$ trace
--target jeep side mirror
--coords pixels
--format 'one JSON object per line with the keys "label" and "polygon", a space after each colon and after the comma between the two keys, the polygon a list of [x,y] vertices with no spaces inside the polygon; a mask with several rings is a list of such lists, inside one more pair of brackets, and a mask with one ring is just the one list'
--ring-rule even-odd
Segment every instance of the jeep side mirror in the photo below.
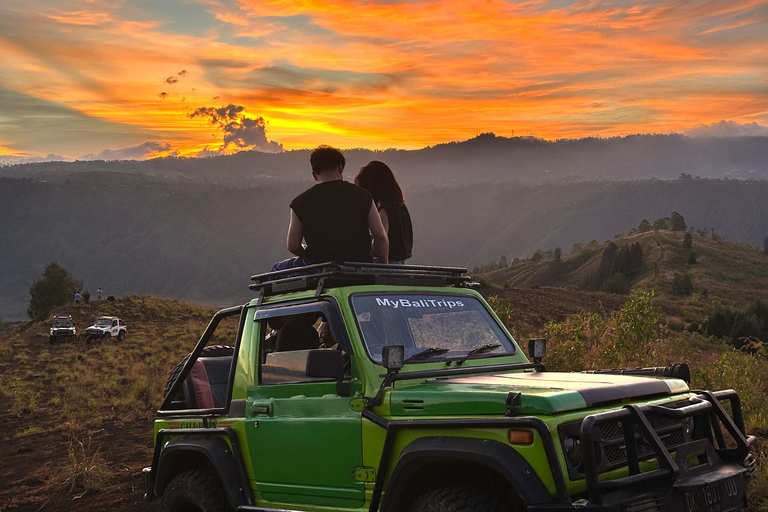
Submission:
{"label": "jeep side mirror", "polygon": [[530,338],[529,341],[528,349],[530,356],[533,360],[534,363],[540,363],[546,354],[546,338]]}
{"label": "jeep side mirror", "polygon": [[307,355],[306,368],[305,372],[307,377],[333,379],[337,381],[343,380],[344,362],[344,357],[341,351],[324,349],[315,349],[309,351]]}
{"label": "jeep side mirror", "polygon": [[382,361],[388,372],[395,372],[404,366],[404,345],[387,345],[382,348]]}

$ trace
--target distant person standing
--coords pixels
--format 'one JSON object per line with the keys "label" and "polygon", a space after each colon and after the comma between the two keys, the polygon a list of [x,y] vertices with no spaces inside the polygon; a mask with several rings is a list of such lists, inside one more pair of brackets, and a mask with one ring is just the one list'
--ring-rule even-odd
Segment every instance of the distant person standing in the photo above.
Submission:
{"label": "distant person standing", "polygon": [[372,161],[360,169],[354,183],[370,192],[377,207],[383,225],[387,233],[389,241],[389,263],[396,264],[404,264],[412,256],[413,238],[413,232],[411,220],[401,189],[391,169],[381,161]]}
{"label": "distant person standing", "polygon": [[101,288],[100,286],[97,290],[97,300],[102,300],[102,295],[103,293]]}
{"label": "distant person standing", "polygon": [[[345,158],[342,152],[329,146],[318,146],[310,156],[312,175],[317,184],[294,199],[290,205],[290,221],[287,237],[287,249],[297,257],[276,263],[271,270],[281,270],[330,261],[339,262],[349,261],[371,262],[371,250],[382,262],[387,263],[389,253],[387,236],[371,194],[362,188],[343,180]],[[303,239],[306,243],[306,248],[302,243]]]}
{"label": "distant person standing", "polygon": [[75,307],[79,307],[80,306],[80,302],[82,297],[79,291],[75,291],[74,295],[74,299]]}
{"label": "distant person standing", "polygon": [[87,289],[83,295],[84,304],[85,306],[89,306],[90,304],[90,300],[91,296],[89,291]]}

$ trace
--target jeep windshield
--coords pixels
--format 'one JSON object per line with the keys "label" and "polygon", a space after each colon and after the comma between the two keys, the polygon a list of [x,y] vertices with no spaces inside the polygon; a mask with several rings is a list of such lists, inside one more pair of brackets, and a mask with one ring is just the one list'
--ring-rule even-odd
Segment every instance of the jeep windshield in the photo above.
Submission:
{"label": "jeep windshield", "polygon": [[55,318],[52,323],[52,327],[59,328],[65,328],[72,327],[73,323],[70,319],[66,318]]}
{"label": "jeep windshield", "polygon": [[112,325],[112,319],[108,318],[99,318],[94,325],[97,326],[104,327],[108,327]]}
{"label": "jeep windshield", "polygon": [[386,345],[403,345],[405,349],[405,362],[410,363],[430,362],[448,360],[462,360],[515,354],[515,344],[479,300],[465,295],[431,294],[384,294],[356,294],[351,297],[356,319],[369,357],[377,363],[382,363],[382,348]]}

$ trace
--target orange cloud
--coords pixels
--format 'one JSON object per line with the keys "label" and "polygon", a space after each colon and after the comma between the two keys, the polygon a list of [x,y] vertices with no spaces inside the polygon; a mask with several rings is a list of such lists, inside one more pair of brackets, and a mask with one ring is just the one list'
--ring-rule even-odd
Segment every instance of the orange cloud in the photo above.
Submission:
{"label": "orange cloud", "polygon": [[45,16],[60,23],[73,25],[88,26],[101,25],[111,21],[111,17],[109,13],[89,11],[76,11],[55,15],[50,14]]}
{"label": "orange cloud", "polygon": [[[5,87],[145,135],[139,140],[168,141],[184,155],[218,144],[210,126],[192,120],[186,115],[197,108],[242,104],[250,115],[267,119],[269,138],[291,149],[326,142],[343,146],[416,147],[469,137],[479,131],[529,133],[548,138],[679,130],[725,120],[768,122],[765,94],[768,47],[764,1],[704,2],[612,2],[605,0],[583,0],[567,4],[543,0],[464,2],[430,0],[407,3],[343,0],[246,0],[224,7],[214,1],[199,2],[200,11],[185,10],[187,3],[169,0],[179,11],[164,18],[164,9],[138,16],[121,4],[93,0],[87,11],[72,0],[63,0],[61,7],[40,13],[17,11],[0,23],[0,46],[4,69],[0,90]],[[184,68],[190,75],[169,87],[163,80]]]}

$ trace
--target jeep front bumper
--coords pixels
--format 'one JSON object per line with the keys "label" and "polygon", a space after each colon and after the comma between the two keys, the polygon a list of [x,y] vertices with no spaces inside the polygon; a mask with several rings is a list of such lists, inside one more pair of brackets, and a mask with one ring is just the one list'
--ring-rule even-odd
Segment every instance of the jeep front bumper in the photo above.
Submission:
{"label": "jeep front bumper", "polygon": [[[566,504],[546,504],[529,506],[530,510],[545,511],[580,509],[610,512],[724,512],[746,506],[747,479],[751,469],[749,451],[756,438],[745,436],[740,403],[736,392],[729,390],[713,393],[700,391],[684,405],[674,408],[645,405],[628,405],[618,410],[587,416],[581,424],[580,439],[584,460],[582,471],[587,484],[588,497]],[[600,475],[616,468],[619,463],[628,469],[628,476],[608,480]],[[733,417],[722,406],[721,400],[730,402]],[[687,422],[696,426],[689,431],[682,427]],[[573,474],[575,468],[569,467],[569,473]]]}

